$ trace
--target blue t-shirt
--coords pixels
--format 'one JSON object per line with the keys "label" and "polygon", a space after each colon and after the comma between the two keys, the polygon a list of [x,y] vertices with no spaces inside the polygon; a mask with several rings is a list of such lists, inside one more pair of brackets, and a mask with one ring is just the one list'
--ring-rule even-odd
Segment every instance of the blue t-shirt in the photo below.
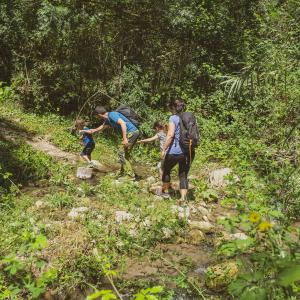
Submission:
{"label": "blue t-shirt", "polygon": [[[94,140],[92,134],[90,134],[86,132],[84,132],[83,135],[83,141],[84,145],[88,145],[87,144],[92,142],[93,144],[94,142]],[[89,128],[88,127],[84,127],[83,130],[89,130]]]}
{"label": "blue t-shirt", "polygon": [[[119,119],[121,119],[125,122],[127,130],[127,133],[133,132],[138,130],[136,126],[127,118],[125,116],[118,112],[109,112],[108,115],[108,124],[109,124],[114,128],[121,130],[121,126],[117,123]],[[107,122],[106,123],[107,125]]]}
{"label": "blue t-shirt", "polygon": [[176,115],[172,115],[169,119],[169,123],[174,123],[175,127],[175,132],[173,141],[170,146],[169,149],[168,154],[178,155],[183,154],[179,141],[180,141],[180,120],[178,116]]}

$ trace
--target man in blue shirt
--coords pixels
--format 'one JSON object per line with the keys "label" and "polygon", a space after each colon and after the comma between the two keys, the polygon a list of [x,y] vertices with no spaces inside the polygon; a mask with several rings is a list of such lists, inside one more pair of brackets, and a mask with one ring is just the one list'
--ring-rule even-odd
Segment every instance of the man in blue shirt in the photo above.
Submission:
{"label": "man in blue shirt", "polygon": [[110,126],[121,132],[122,138],[122,144],[119,148],[118,157],[119,155],[119,161],[121,165],[121,170],[120,175],[128,175],[134,177],[135,175],[132,166],[130,162],[130,157],[131,151],[138,138],[140,134],[138,128],[127,118],[122,114],[118,112],[113,111],[108,113],[103,106],[97,106],[95,109],[95,114],[106,122],[97,128],[89,130],[90,133],[100,132]]}

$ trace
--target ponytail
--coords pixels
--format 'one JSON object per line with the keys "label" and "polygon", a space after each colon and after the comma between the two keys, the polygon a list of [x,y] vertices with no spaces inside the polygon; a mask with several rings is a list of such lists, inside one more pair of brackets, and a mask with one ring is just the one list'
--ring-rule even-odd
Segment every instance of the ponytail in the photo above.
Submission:
{"label": "ponytail", "polygon": [[174,112],[174,113],[179,114],[183,112],[184,112],[184,111],[186,107],[185,103],[181,100],[177,100],[179,99],[176,100],[171,102],[169,106]]}

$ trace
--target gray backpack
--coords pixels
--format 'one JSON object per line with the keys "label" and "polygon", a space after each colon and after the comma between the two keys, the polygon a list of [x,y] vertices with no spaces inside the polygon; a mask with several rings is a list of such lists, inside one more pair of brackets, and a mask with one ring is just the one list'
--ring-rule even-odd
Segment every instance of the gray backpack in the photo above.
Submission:
{"label": "gray backpack", "polygon": [[115,111],[120,113],[126,117],[130,122],[138,128],[139,128],[140,124],[140,117],[136,114],[137,113],[128,106],[124,104],[123,104],[119,106]]}

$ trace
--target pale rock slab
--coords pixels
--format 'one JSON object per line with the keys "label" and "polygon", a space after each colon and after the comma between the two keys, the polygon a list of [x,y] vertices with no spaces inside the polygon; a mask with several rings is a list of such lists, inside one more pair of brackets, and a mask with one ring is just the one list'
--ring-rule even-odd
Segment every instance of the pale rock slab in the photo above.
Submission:
{"label": "pale rock slab", "polygon": [[124,211],[116,211],[115,214],[115,219],[117,223],[121,224],[125,221],[129,221],[132,220],[133,216],[131,213]]}
{"label": "pale rock slab", "polygon": [[[232,172],[233,171],[229,168],[220,168],[222,169],[217,169],[211,172],[209,176],[209,181],[212,186],[219,187],[223,187],[229,184],[229,180],[225,178],[227,176],[231,174]],[[240,179],[235,175],[234,174],[234,179],[237,181]]]}

